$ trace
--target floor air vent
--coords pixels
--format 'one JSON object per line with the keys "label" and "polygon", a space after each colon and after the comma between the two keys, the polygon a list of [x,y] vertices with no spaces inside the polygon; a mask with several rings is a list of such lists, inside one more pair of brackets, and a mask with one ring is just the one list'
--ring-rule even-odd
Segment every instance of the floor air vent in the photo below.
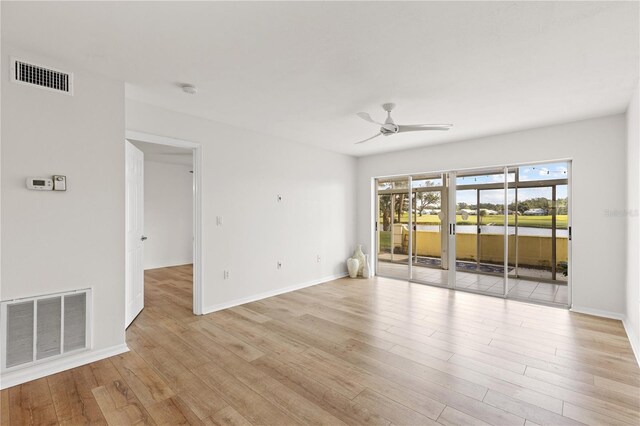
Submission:
{"label": "floor air vent", "polygon": [[12,69],[12,81],[24,84],[33,85],[42,88],[73,95],[73,74],[28,63],[18,59],[12,59],[11,63]]}
{"label": "floor air vent", "polygon": [[89,311],[91,291],[87,289],[71,292],[2,302],[0,306],[2,341],[2,371],[11,370],[65,355],[88,348],[89,336]]}

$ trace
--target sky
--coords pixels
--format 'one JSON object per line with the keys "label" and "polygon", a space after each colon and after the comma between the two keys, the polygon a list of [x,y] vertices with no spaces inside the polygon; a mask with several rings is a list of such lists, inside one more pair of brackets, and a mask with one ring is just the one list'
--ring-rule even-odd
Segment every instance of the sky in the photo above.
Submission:
{"label": "sky", "polygon": [[[520,182],[559,179],[563,179],[568,177],[568,164],[565,162],[531,165],[519,167],[519,178]],[[457,178],[457,185],[500,183],[504,182],[504,173],[497,174],[470,176],[462,176]],[[518,192],[519,201],[523,201],[527,199],[538,198],[542,197],[552,199],[551,187],[543,187],[541,188],[521,188]],[[504,193],[502,189],[481,191],[481,203],[500,204],[504,202]],[[462,202],[475,205],[477,201],[477,195],[475,190],[457,190],[457,203]],[[557,199],[567,198],[567,185],[557,186]],[[413,184],[413,188],[426,186],[424,180],[416,180]],[[515,191],[509,189],[509,203],[514,202]],[[441,179],[432,179],[432,185],[442,185]],[[509,173],[509,182],[515,181],[515,173]]]}
{"label": "sky", "polygon": [[[519,168],[519,175],[520,181],[546,180],[555,179],[562,179],[568,176],[567,162],[554,163],[524,166]],[[499,183],[504,182],[504,174],[496,174],[494,175],[477,176],[457,177],[457,185],[485,183]],[[551,187],[541,188],[527,188],[519,189],[518,193],[519,201],[534,198],[543,197],[551,199]],[[504,202],[504,193],[502,189],[488,190],[481,192],[481,203],[486,203],[499,204]],[[457,198],[456,202],[464,202],[475,205],[477,201],[476,190],[459,190],[457,193]],[[557,186],[557,198],[567,198],[567,185]],[[509,190],[509,202],[513,202],[514,190]],[[509,180],[512,183],[516,177],[510,173]]]}

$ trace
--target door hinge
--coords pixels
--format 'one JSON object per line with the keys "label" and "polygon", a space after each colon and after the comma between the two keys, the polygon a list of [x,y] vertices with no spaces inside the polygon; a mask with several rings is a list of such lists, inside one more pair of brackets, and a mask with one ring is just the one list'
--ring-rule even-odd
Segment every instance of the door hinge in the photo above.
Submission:
{"label": "door hinge", "polygon": [[570,225],[568,228],[568,238],[570,242],[572,239],[572,228]]}

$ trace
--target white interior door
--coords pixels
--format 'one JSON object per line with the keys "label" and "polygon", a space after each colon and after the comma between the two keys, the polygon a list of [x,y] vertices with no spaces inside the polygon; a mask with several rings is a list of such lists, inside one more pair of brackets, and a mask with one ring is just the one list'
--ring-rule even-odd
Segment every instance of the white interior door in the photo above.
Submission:
{"label": "white interior door", "polygon": [[144,278],[143,255],[143,243],[146,238],[143,234],[144,216],[144,156],[143,152],[126,140],[126,143],[126,232],[126,273],[125,286],[126,292],[125,327],[128,327],[144,307]]}

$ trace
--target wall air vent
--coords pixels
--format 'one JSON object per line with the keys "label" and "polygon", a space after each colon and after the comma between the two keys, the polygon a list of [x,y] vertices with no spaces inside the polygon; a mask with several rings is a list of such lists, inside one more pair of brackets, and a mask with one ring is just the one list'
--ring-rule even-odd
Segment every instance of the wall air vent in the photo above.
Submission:
{"label": "wall air vent", "polygon": [[53,91],[73,95],[73,74],[58,70],[49,67],[45,67],[29,63],[18,59],[12,58],[11,63],[11,80],[17,83],[26,84]]}
{"label": "wall air vent", "polygon": [[0,302],[0,313],[2,356],[1,371],[13,370],[67,355],[89,348],[90,310],[91,290],[87,289],[64,293]]}

